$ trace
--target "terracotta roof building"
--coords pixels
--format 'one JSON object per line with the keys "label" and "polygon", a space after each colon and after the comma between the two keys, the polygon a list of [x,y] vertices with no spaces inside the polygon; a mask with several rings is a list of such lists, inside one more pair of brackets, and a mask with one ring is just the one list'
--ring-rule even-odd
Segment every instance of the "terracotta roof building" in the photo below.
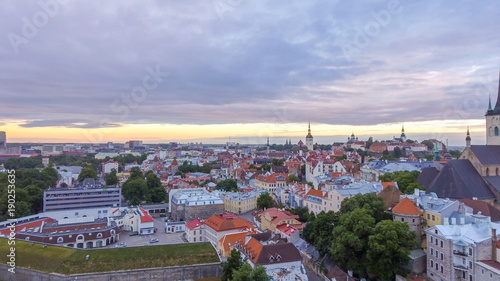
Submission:
{"label": "terracotta roof building", "polygon": [[411,232],[412,231],[416,233],[417,243],[418,244],[414,246],[420,245],[422,241],[423,235],[421,220],[422,211],[419,210],[411,200],[406,197],[401,200],[401,202],[396,205],[392,210],[394,218],[393,217],[394,221],[400,221],[408,224]]}
{"label": "terracotta roof building", "polygon": [[242,232],[250,229],[254,229],[255,227],[252,223],[234,214],[221,214],[217,215],[213,215],[204,221],[205,229],[205,240],[212,243],[212,244],[217,245],[219,240],[225,235],[228,234]]}

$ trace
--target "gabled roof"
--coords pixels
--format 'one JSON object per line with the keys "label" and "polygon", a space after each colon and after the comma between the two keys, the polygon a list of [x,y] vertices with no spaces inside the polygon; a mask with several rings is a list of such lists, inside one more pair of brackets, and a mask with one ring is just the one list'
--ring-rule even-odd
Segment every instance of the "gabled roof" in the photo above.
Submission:
{"label": "gabled roof", "polygon": [[263,244],[252,236],[246,244],[241,247],[244,254],[255,264],[263,265],[276,264],[298,261],[302,260],[300,253],[296,247],[291,243],[277,242],[278,243]]}
{"label": "gabled roof", "polygon": [[472,145],[470,148],[471,150],[478,159],[483,165],[496,165],[500,164],[500,145]]}
{"label": "gabled roof", "polygon": [[394,186],[389,185],[380,192],[377,196],[381,198],[384,202],[385,207],[388,208],[392,208],[397,205],[400,201],[400,197],[402,193],[399,189]]}
{"label": "gabled roof", "polygon": [[195,219],[187,223],[186,222],[186,227],[190,229],[191,230],[195,229],[195,228],[200,226],[204,223],[200,221],[202,220],[198,219]]}
{"label": "gabled roof", "polygon": [[393,213],[396,213],[410,215],[419,215],[422,213],[421,212],[415,205],[411,200],[406,197],[401,200],[401,202],[396,205],[392,210]]}
{"label": "gabled roof", "polygon": [[282,211],[276,208],[271,208],[262,212],[261,216],[265,216],[265,214],[269,214],[269,215],[272,219],[272,223],[277,224],[285,219],[294,219],[298,220],[300,216],[291,214],[289,211]]}
{"label": "gabled roof", "polygon": [[417,179],[417,182],[428,189],[429,186],[439,173],[439,171],[434,167],[430,167],[426,168],[423,168],[420,174]]}
{"label": "gabled roof", "polygon": [[238,241],[238,244],[244,244],[246,235],[259,233],[256,231],[244,231],[246,232],[242,232],[233,234],[228,234],[223,236],[219,241],[222,245],[225,251],[229,251],[231,246],[232,248]]}
{"label": "gabled roof", "polygon": [[154,222],[154,219],[149,215],[147,211],[146,212],[143,208],[139,208],[141,213],[143,214],[140,217],[140,222],[143,223],[150,222]]}
{"label": "gabled roof", "polygon": [[458,199],[469,198],[471,199],[476,198],[480,200],[496,198],[484,180],[474,167],[470,161],[466,159],[460,159],[456,160],[450,160],[426,190],[429,192],[435,192],[439,198],[445,198]]}
{"label": "gabled roof", "polygon": [[482,215],[488,216],[490,217],[492,222],[496,222],[500,221],[500,210],[489,204],[487,202],[469,199],[466,198],[461,200],[464,204],[472,208],[473,210],[473,214],[476,214],[480,211]]}

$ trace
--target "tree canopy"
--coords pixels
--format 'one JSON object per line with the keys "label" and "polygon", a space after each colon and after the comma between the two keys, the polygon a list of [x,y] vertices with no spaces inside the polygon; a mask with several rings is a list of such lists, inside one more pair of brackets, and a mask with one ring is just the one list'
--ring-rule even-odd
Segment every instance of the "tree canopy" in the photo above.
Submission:
{"label": "tree canopy", "polygon": [[118,184],[118,182],[117,171],[115,169],[111,169],[113,170],[109,173],[104,175],[104,177],[106,185],[114,185]]}
{"label": "tree canopy", "polygon": [[88,178],[92,178],[96,180],[97,180],[97,169],[93,166],[89,166],[82,168],[82,169],[78,177],[78,181],[81,182],[85,179]]}
{"label": "tree canopy", "polygon": [[237,182],[236,180],[232,179],[225,179],[227,180],[220,181],[217,185],[215,189],[227,191],[238,191]]}
{"label": "tree canopy", "polygon": [[221,277],[221,281],[231,281],[233,278],[233,272],[238,269],[243,265],[243,261],[239,251],[233,248],[230,253],[229,257],[227,258],[227,262],[223,263],[222,264],[222,269],[223,273]]}
{"label": "tree canopy", "polygon": [[386,182],[397,182],[399,188],[402,193],[407,194],[413,194],[415,188],[425,190],[425,187],[419,184],[417,180],[418,176],[420,175],[420,171],[397,171],[393,173],[387,173],[383,175],[379,176],[379,180]]}
{"label": "tree canopy", "polygon": [[257,202],[257,207],[260,209],[270,208],[273,207],[274,203],[274,201],[269,193],[266,192],[258,197]]}

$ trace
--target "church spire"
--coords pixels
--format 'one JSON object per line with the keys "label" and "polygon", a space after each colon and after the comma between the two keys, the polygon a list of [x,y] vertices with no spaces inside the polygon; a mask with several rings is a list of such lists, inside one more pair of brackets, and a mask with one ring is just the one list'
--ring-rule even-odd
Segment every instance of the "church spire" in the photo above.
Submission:
{"label": "church spire", "polygon": [[308,130],[308,134],[311,134],[311,128],[310,123],[309,121]]}
{"label": "church spire", "polygon": [[404,123],[402,125],[402,134],[405,134]]}
{"label": "church spire", "polygon": [[471,139],[470,135],[469,126],[467,126],[467,133],[466,142],[466,146],[467,148],[471,147]]}

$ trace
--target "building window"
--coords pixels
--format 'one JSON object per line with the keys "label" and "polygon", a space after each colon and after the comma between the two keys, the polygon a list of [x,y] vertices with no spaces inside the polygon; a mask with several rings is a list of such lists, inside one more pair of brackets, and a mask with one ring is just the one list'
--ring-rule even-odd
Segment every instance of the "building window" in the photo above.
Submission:
{"label": "building window", "polygon": [[430,251],[431,255],[435,254],[434,253],[433,248],[431,248]]}
{"label": "building window", "polygon": [[98,233],[97,236],[97,238],[102,238],[103,237],[102,233]]}
{"label": "building window", "polygon": [[194,237],[194,242],[196,242],[196,237]]}
{"label": "building window", "polygon": [[443,248],[443,241],[441,239],[440,244],[441,248]]}
{"label": "building window", "polygon": [[430,240],[432,244],[433,242],[433,237],[431,235]]}
{"label": "building window", "polygon": [[57,243],[63,243],[63,239],[64,238],[60,237],[57,239]]}
{"label": "building window", "polygon": [[431,268],[433,268],[434,263],[431,259],[430,264]]}
{"label": "building window", "polygon": [[435,215],[432,215],[432,221],[435,221]]}
{"label": "building window", "polygon": [[441,255],[441,260],[444,260],[444,256],[442,252]]}
{"label": "building window", "polygon": [[427,219],[429,220],[430,219],[430,215],[428,213],[427,215]]}
{"label": "building window", "polygon": [[472,248],[469,248],[469,255],[472,255]]}
{"label": "building window", "polygon": [[444,270],[443,271],[443,266],[442,267],[441,265],[440,270],[442,274]]}

